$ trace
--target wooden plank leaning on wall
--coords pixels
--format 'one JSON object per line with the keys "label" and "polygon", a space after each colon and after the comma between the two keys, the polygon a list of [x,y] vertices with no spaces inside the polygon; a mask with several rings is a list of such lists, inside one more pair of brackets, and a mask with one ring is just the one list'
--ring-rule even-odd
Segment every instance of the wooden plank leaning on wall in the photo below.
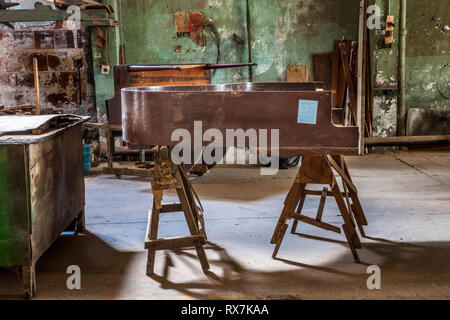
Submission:
{"label": "wooden plank leaning on wall", "polygon": [[357,95],[357,124],[360,129],[359,131],[360,133],[359,152],[362,156],[365,152],[364,148],[365,130],[365,120],[366,100],[367,72],[366,74],[367,62],[367,31],[366,27],[367,13],[367,0],[360,0],[360,8],[359,31],[359,41],[358,39],[359,47],[358,52]]}

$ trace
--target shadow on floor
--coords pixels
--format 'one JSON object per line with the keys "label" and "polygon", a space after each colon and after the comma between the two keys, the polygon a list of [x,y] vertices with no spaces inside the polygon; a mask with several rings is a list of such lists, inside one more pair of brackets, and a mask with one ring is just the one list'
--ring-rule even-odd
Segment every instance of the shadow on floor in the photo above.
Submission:
{"label": "shadow on floor", "polygon": [[[270,255],[266,256],[267,261],[249,261],[244,257],[234,258],[223,247],[213,243],[208,243],[206,250],[212,270],[204,277],[194,250],[165,251],[165,259],[158,258],[157,263],[164,267],[161,275],[144,276],[146,251],[134,252],[119,252],[92,233],[79,236],[61,236],[37,263],[37,284],[38,296],[60,299],[107,298],[123,297],[123,288],[129,287],[129,296],[165,297],[164,290],[174,290],[184,297],[203,299],[322,299],[389,298],[398,299],[433,298],[437,299],[448,298],[450,294],[450,242],[408,243],[399,243],[382,239],[370,239],[377,242],[364,243],[364,249],[360,251],[361,264],[354,264],[352,256],[349,250],[337,258],[323,265],[313,265],[302,263],[302,251],[300,246],[297,254],[283,252],[283,246],[275,262],[271,261]],[[19,277],[12,272],[0,272],[0,299],[22,299]],[[382,274],[382,290],[378,292],[369,291],[366,286],[366,281],[369,276],[366,272],[367,266],[373,264],[380,265]],[[79,265],[82,271],[82,290],[75,292],[66,289],[67,274],[65,269],[71,265]],[[298,236],[323,241],[332,242],[347,247],[346,242],[303,235]],[[180,273],[197,280],[183,282],[172,280],[180,278]],[[128,274],[138,278],[129,284]],[[155,288],[151,281],[156,281],[162,290]],[[17,292],[12,292],[12,283],[16,283]],[[174,269],[178,275],[173,277]],[[173,294],[166,297],[173,298]]]}
{"label": "shadow on floor", "polygon": [[[104,280],[99,291],[107,290],[112,297],[116,293],[123,281],[124,274],[133,258],[138,253],[130,252],[121,252],[116,250],[99,238],[93,234],[87,232],[81,235],[62,235],[55,242],[44,254],[38,261],[36,265],[36,280],[38,296],[40,294],[52,296],[54,290],[62,295],[59,297],[63,300],[66,294],[70,299],[75,294],[81,297],[84,295],[83,284],[89,283],[95,283],[95,279],[100,275]],[[23,290],[20,273],[4,270],[0,272],[0,299],[21,299]],[[67,266],[76,265],[80,267],[82,275],[82,290],[71,291],[67,289],[66,282],[70,274],[66,274]]]}
{"label": "shadow on floor", "polygon": [[[237,174],[231,178],[226,178],[220,175],[217,176],[212,173],[198,177],[192,175],[190,179],[196,191],[203,200],[221,200],[245,202],[255,201],[279,195],[286,195],[297,172],[294,168],[273,176],[261,176],[259,170],[254,170],[241,177]],[[124,181],[141,182],[148,183],[148,188],[139,190],[139,192],[150,194],[152,192],[150,183],[150,179],[140,177],[124,176],[120,179]],[[113,175],[104,175],[104,179],[115,181],[121,181]],[[218,172],[225,171],[222,169],[218,169]],[[286,178],[290,182],[286,184]]]}
{"label": "shadow on floor", "polygon": [[[210,271],[207,276],[212,281],[204,282],[175,283],[169,280],[171,267],[176,267],[172,261],[171,254],[183,260],[190,258],[191,262],[196,259],[195,251],[180,250],[166,255],[164,271],[161,276],[155,274],[149,277],[160,283],[162,289],[174,289],[185,295],[199,299],[232,299],[236,298],[257,299],[302,299],[304,294],[311,298],[311,290],[321,298],[324,294],[339,299],[346,299],[345,293],[362,297],[372,296],[366,286],[366,281],[369,275],[365,272],[368,265],[376,264],[381,267],[383,283],[382,299],[391,296],[395,298],[414,298],[414,294],[422,294],[431,298],[442,297],[450,295],[450,242],[416,244],[398,243],[382,239],[372,239],[380,242],[364,244],[364,249],[360,251],[362,263],[353,265],[350,271],[345,271],[353,260],[350,251],[326,265],[316,266],[282,258],[276,258],[276,260],[299,269],[286,271],[266,271],[253,270],[242,265],[230,256],[226,250],[214,244],[208,242],[207,253],[213,251],[218,252],[220,259],[209,260],[213,270],[221,269],[222,276]],[[318,240],[335,242],[346,246],[345,242],[325,239],[316,237],[306,236]],[[359,271],[354,272],[355,268]]]}

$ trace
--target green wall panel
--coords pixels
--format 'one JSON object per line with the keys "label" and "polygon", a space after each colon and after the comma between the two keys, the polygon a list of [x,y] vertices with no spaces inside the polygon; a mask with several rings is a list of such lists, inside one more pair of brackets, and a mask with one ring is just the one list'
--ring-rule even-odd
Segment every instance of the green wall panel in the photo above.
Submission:
{"label": "green wall panel", "polygon": [[23,265],[27,259],[29,245],[27,236],[28,224],[27,190],[25,172],[25,161],[21,161],[24,157],[24,146],[0,146],[0,266],[10,266]]}
{"label": "green wall panel", "polygon": [[[450,63],[450,15],[449,11],[450,5],[450,1],[446,0],[440,0],[426,1],[426,6],[423,0],[408,0],[407,25],[408,30],[407,41],[406,63],[407,71],[407,108],[438,109],[450,109],[450,100],[444,98],[439,94],[436,84],[441,68],[446,64]],[[450,76],[449,67],[443,75],[445,81],[441,81],[441,86],[445,95],[450,95],[449,85],[450,81]]]}

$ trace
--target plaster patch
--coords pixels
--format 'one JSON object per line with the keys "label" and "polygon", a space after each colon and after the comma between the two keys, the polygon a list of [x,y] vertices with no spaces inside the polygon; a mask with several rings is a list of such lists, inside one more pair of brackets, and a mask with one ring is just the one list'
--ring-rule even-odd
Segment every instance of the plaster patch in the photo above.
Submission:
{"label": "plaster patch", "polygon": [[397,129],[397,98],[393,98],[384,96],[379,97],[374,97],[373,104],[373,131],[375,137],[382,137],[395,136]]}
{"label": "plaster patch", "polygon": [[425,84],[424,87],[425,90],[430,90],[434,88],[435,84],[436,83],[428,83],[430,84]]}
{"label": "plaster patch", "polygon": [[211,8],[212,7],[218,8],[222,6],[223,2],[222,0],[208,0],[208,4]]}
{"label": "plaster patch", "polygon": [[272,67],[273,63],[259,63],[256,69],[256,75],[260,75],[266,72]]}

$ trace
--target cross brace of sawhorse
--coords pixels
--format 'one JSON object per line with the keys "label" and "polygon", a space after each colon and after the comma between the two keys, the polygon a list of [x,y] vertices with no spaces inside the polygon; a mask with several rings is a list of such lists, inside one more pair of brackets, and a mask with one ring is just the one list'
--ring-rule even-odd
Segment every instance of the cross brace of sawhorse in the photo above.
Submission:
{"label": "cross brace of sawhorse", "polygon": [[[170,157],[168,147],[159,147],[155,155],[154,172],[152,182],[153,202],[152,209],[149,213],[149,219],[148,223],[145,243],[145,247],[148,251],[147,271],[147,275],[154,274],[155,254],[157,250],[173,250],[190,247],[195,247],[202,268],[204,273],[209,272],[209,263],[204,248],[207,239],[201,205],[197,206],[196,201],[197,197],[193,188],[182,166],[174,164]],[[191,235],[182,237],[172,238],[157,238],[158,233],[159,217],[161,213],[170,213],[172,212],[183,212]],[[163,192],[171,189],[176,190],[180,202],[172,204],[162,204]]]}
{"label": "cross brace of sawhorse", "polygon": [[[294,220],[291,233],[295,233],[299,221],[305,223],[327,230],[340,233],[340,228],[322,221],[323,212],[326,198],[334,196],[344,222],[342,227],[348,243],[353,255],[355,262],[359,262],[357,250],[363,248],[356,230],[356,225],[362,236],[365,236],[363,226],[368,225],[367,221],[358,196],[358,191],[352,180],[343,156],[327,155],[315,155],[313,156],[303,156],[302,163],[294,183],[285,200],[284,207],[271,240],[271,243],[276,245],[273,254],[273,259],[277,255],[288,226],[286,222],[290,219]],[[321,196],[316,218],[311,218],[301,214],[305,200],[308,195]],[[306,189],[308,184],[317,184],[328,185],[331,189],[325,188],[321,191],[310,190]],[[340,189],[332,169],[334,169],[341,178],[343,187],[343,193]]]}

